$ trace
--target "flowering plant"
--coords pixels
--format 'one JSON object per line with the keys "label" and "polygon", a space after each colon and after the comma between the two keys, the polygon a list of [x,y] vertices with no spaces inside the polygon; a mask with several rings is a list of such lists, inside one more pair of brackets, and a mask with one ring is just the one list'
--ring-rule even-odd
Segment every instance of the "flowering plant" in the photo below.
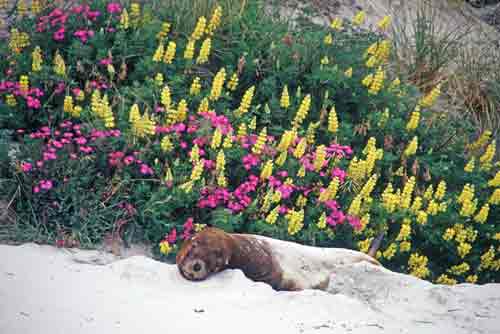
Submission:
{"label": "flowering plant", "polygon": [[[259,7],[253,4],[242,18],[222,25],[224,8],[216,6],[181,35],[166,17],[154,18],[136,2],[126,6],[98,1],[91,7],[84,5],[65,10],[48,7],[22,23],[37,25],[32,36],[13,29],[2,65],[7,77],[0,83],[0,95],[7,125],[15,130],[22,147],[11,173],[22,190],[14,205],[29,227],[42,225],[50,240],[67,234],[80,242],[95,243],[109,233],[125,239],[138,230],[155,245],[157,253],[172,257],[182,241],[208,224],[231,231],[256,233],[318,246],[342,246],[366,251],[373,237],[383,231],[385,238],[377,256],[387,267],[440,283],[497,281],[500,262],[498,256],[499,236],[500,173],[494,159],[496,144],[487,131],[470,144],[471,126],[432,110],[442,84],[421,95],[387,71],[391,55],[391,42],[384,33],[390,24],[389,16],[381,20],[374,33],[361,29],[364,15],[358,14],[351,23],[336,18],[327,30],[305,24],[294,33],[275,23],[255,25],[256,34],[247,37],[244,26]],[[225,42],[229,34],[239,43],[230,49]],[[273,27],[272,33],[262,40],[267,24]]]}

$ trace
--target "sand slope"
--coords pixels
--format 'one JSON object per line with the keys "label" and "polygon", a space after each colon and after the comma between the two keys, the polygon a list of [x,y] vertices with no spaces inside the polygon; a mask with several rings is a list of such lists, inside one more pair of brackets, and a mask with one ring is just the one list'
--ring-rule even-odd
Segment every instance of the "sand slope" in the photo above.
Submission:
{"label": "sand slope", "polygon": [[411,333],[500,333],[500,284],[489,284],[484,286],[462,285],[451,287],[434,285],[408,276],[381,270],[366,264],[342,267],[335,273],[330,293],[320,291],[276,292],[266,285],[249,281],[239,270],[229,270],[201,283],[187,282],[179,275],[175,266],[158,262],[144,256],[135,256],[116,261],[112,257],[89,251],[71,251],[30,244],[19,246],[0,245],[0,334],[81,333],[219,333]]}

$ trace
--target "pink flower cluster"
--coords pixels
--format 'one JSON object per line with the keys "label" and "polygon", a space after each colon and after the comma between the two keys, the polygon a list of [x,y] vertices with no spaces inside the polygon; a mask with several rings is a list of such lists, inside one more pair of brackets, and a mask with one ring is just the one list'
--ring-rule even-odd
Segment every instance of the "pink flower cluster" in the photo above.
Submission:
{"label": "pink flower cluster", "polygon": [[343,211],[341,211],[338,203],[335,200],[325,201],[325,205],[329,211],[327,218],[327,224],[333,228],[334,227],[340,224],[343,224],[346,220],[354,229],[359,230],[362,226],[359,218],[349,215],[345,215]]}
{"label": "pink flower cluster", "polygon": [[147,164],[138,158],[139,152],[136,151],[131,154],[127,154],[121,151],[115,151],[108,154],[108,162],[110,166],[117,168],[122,168],[130,165],[135,164],[139,166],[139,170],[142,175],[153,175],[154,173],[153,169]]}
{"label": "pink flower cluster", "polygon": [[40,97],[44,96],[44,92],[40,89],[35,87],[30,88],[26,91],[21,90],[20,87],[19,82],[7,81],[2,81],[0,84],[0,93],[11,93],[15,96],[19,96],[23,97],[26,101],[28,108],[33,109],[39,109],[41,106]]}

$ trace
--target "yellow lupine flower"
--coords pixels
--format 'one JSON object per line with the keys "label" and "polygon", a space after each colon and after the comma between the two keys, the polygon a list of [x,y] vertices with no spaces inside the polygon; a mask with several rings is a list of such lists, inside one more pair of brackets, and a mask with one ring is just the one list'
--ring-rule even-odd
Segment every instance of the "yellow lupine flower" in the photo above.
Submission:
{"label": "yellow lupine flower", "polygon": [[286,214],[286,218],[288,221],[288,231],[289,235],[294,235],[298,233],[302,228],[303,227],[304,211],[302,208],[300,211],[291,210]]}
{"label": "yellow lupine flower", "polygon": [[415,214],[421,209],[423,204],[422,199],[422,197],[418,196],[417,195],[414,199],[411,207],[410,210]]}
{"label": "yellow lupine flower", "polygon": [[212,150],[213,148],[214,150],[219,148],[222,142],[222,134],[219,128],[216,128],[212,137],[211,146]]}
{"label": "yellow lupine flower", "polygon": [[418,147],[418,138],[419,137],[415,136],[413,138],[405,150],[404,150],[403,154],[406,158],[417,153],[416,152]]}
{"label": "yellow lupine flower", "polygon": [[141,8],[139,3],[132,3],[131,6],[131,14],[130,12],[131,23],[133,27],[138,27],[140,21],[141,13]]}
{"label": "yellow lupine flower", "polygon": [[375,174],[373,174],[367,181],[359,193],[360,196],[365,199],[369,198],[375,186],[378,179],[377,175]]}
{"label": "yellow lupine flower", "polygon": [[329,34],[325,36],[324,39],[324,43],[325,45],[329,45],[333,44],[333,38],[331,34]]}
{"label": "yellow lupine flower", "polygon": [[322,168],[326,159],[326,146],[324,145],[319,145],[316,150],[315,153],[315,158],[313,162],[313,165],[315,169],[315,171],[319,172]]}
{"label": "yellow lupine flower", "polygon": [[438,284],[453,285],[457,284],[457,282],[455,279],[451,278],[446,274],[442,274],[436,279],[436,283]]}
{"label": "yellow lupine flower", "polygon": [[473,215],[477,208],[477,199],[473,200],[475,201],[469,200],[465,200],[462,204],[461,210],[460,210],[459,214],[464,217],[469,217]]}
{"label": "yellow lupine flower", "polygon": [[494,260],[495,258],[495,250],[493,246],[490,246],[490,247],[487,252],[484,253],[480,258],[481,260],[480,265],[478,269],[481,270],[486,270],[493,267],[495,262]]}
{"label": "yellow lupine flower", "polygon": [[245,92],[240,103],[240,105],[236,111],[236,115],[239,116],[243,115],[243,114],[247,113],[251,105],[252,100],[255,92],[255,86],[250,86]]}
{"label": "yellow lupine flower", "polygon": [[255,115],[250,122],[248,128],[253,131],[255,131],[257,126],[257,118]]}
{"label": "yellow lupine flower", "polygon": [[27,13],[28,8],[26,3],[25,0],[18,0],[17,3],[17,13],[19,17],[25,16]]}
{"label": "yellow lupine flower", "polygon": [[169,88],[167,84],[162,90],[161,95],[161,103],[166,111],[167,111],[170,109],[172,101],[171,98],[170,88]]}
{"label": "yellow lupine flower", "polygon": [[367,253],[369,249],[369,247],[373,239],[374,238],[368,238],[366,239],[358,242],[358,248],[360,252]]}
{"label": "yellow lupine flower", "polygon": [[455,229],[451,228],[447,228],[443,234],[442,236],[443,240],[448,241],[453,240],[454,237],[456,233]]}
{"label": "yellow lupine flower", "polygon": [[159,62],[163,59],[164,55],[164,46],[162,42],[160,42],[153,56],[152,60],[155,62]]}
{"label": "yellow lupine flower", "polygon": [[163,22],[161,31],[158,32],[156,36],[158,40],[159,39],[161,40],[168,36],[166,35],[170,32],[171,26],[172,25],[168,22]]}
{"label": "yellow lupine flower", "polygon": [[195,77],[190,87],[190,95],[195,96],[199,94],[201,90],[201,80],[199,77]]}
{"label": "yellow lupine flower", "polygon": [[28,92],[29,88],[29,77],[26,75],[21,75],[20,78],[19,83],[19,87],[21,91],[25,93]]}
{"label": "yellow lupine flower", "polygon": [[55,73],[61,76],[65,76],[66,74],[66,66],[64,60],[61,55],[57,52],[54,58],[53,65],[54,63],[54,65],[53,69]]}
{"label": "yellow lupine flower", "polygon": [[474,185],[468,183],[466,184],[465,184],[462,191],[458,197],[457,198],[457,203],[462,203],[466,201],[472,201],[472,200],[474,197],[474,193],[475,189]]}
{"label": "yellow lupine flower", "polygon": [[155,80],[155,84],[158,86],[163,86],[164,80],[163,74],[161,73],[157,73],[154,80]]}
{"label": "yellow lupine flower", "polygon": [[161,141],[160,146],[162,150],[162,151],[167,152],[167,153],[172,151],[174,148],[174,146],[169,136],[165,136]]}
{"label": "yellow lupine flower", "polygon": [[472,157],[466,165],[465,164],[464,170],[465,172],[470,173],[474,170],[475,166],[475,157]]}
{"label": "yellow lupine flower", "polygon": [[418,253],[412,253],[408,261],[408,267],[410,271],[410,275],[412,275],[422,279],[427,277],[430,273],[430,272],[427,267],[428,262],[428,258],[427,257],[423,255],[419,255]]}
{"label": "yellow lupine flower", "polygon": [[433,105],[441,93],[441,84],[439,84],[430,91],[432,92],[430,92],[419,101],[419,104],[423,107],[429,107]]}
{"label": "yellow lupine flower", "polygon": [[196,64],[203,64],[207,62],[208,62],[208,58],[210,54],[211,46],[211,40],[210,38],[206,38],[203,42],[198,56],[196,60]]}
{"label": "yellow lupine flower", "polygon": [[167,49],[165,52],[163,59],[163,62],[167,64],[172,64],[173,61],[175,57],[176,51],[176,43],[172,41],[171,40],[168,44]]}
{"label": "yellow lupine flower", "polygon": [[272,175],[273,169],[274,164],[272,160],[268,160],[264,165],[261,172],[260,177],[261,180],[267,180]]}
{"label": "yellow lupine flower", "polygon": [[419,123],[420,117],[420,108],[418,105],[412,113],[410,119],[407,124],[406,127],[406,128],[408,132],[413,131],[417,128]]}
{"label": "yellow lupine flower", "polygon": [[384,16],[377,24],[378,28],[381,30],[386,30],[389,26],[391,22],[391,17],[387,15],[388,16]]}
{"label": "yellow lupine flower", "polygon": [[407,241],[405,241],[400,243],[399,248],[401,252],[409,252],[411,249],[411,242]]}
{"label": "yellow lupine flower", "polygon": [[411,202],[412,198],[412,194],[416,183],[416,180],[414,176],[413,176],[405,183],[402,194],[401,202],[400,204],[402,208],[407,209],[410,207]]}
{"label": "yellow lupine flower", "polygon": [[202,16],[198,18],[195,28],[191,35],[191,39],[195,41],[201,39],[205,31],[206,25],[206,18],[203,16]]}
{"label": "yellow lupine flower", "polygon": [[279,212],[280,206],[278,205],[266,216],[265,221],[269,224],[275,224],[279,216]]}
{"label": "yellow lupine flower", "polygon": [[290,105],[290,99],[287,85],[285,85],[282,92],[280,100],[280,106],[285,109],[287,109]]}
{"label": "yellow lupine flower", "polygon": [[71,114],[74,108],[73,99],[74,98],[70,95],[66,95],[64,100],[63,107],[63,111]]}
{"label": "yellow lupine flower", "polygon": [[186,46],[184,53],[184,59],[190,60],[194,58],[195,42],[194,40],[189,40]]}
{"label": "yellow lupine flower", "polygon": [[177,117],[176,121],[179,122],[184,122],[187,118],[188,109],[187,102],[185,99],[183,99],[179,102],[177,110]]}
{"label": "yellow lupine flower", "polygon": [[478,276],[476,275],[470,275],[466,277],[466,282],[473,284],[475,284],[477,282],[478,278]]}
{"label": "yellow lupine flower", "polygon": [[491,139],[492,131],[488,130],[485,130],[478,139],[474,142],[468,145],[467,144],[467,149],[473,151],[477,150],[481,148]]}
{"label": "yellow lupine flower", "polygon": [[242,138],[247,136],[247,127],[245,123],[242,123],[238,128],[237,133],[237,137]]}
{"label": "yellow lupine flower", "polygon": [[126,8],[124,8],[120,16],[120,23],[119,25],[121,29],[127,30],[129,27],[129,17],[128,12]]}
{"label": "yellow lupine flower", "polygon": [[343,25],[343,21],[342,18],[335,18],[331,23],[330,27],[335,30],[339,31],[342,30]]}
{"label": "yellow lupine flower", "polygon": [[422,225],[426,224],[428,219],[428,215],[425,211],[419,210],[417,214],[417,222]]}
{"label": "yellow lupine flower", "polygon": [[320,229],[322,229],[326,228],[327,220],[326,214],[324,211],[319,218],[317,224],[316,222],[316,226]]}
{"label": "yellow lupine flower", "polygon": [[358,216],[361,208],[362,198],[360,195],[357,195],[352,201],[348,210],[348,214],[352,216]]}
{"label": "yellow lupine flower", "polygon": [[491,187],[500,187],[500,171],[498,171],[492,179],[488,181],[488,186]]}
{"label": "yellow lupine flower", "polygon": [[294,128],[300,126],[304,120],[307,116],[310,108],[311,100],[311,95],[307,94],[302,101],[297,112],[293,121],[292,124]]}
{"label": "yellow lupine flower", "polygon": [[12,28],[10,32],[9,48],[10,48],[12,52],[17,54],[21,52],[24,48],[30,45],[29,35],[27,33],[23,32],[19,32],[19,30],[15,28]]}
{"label": "yellow lupine flower", "polygon": [[279,166],[281,166],[286,162],[287,156],[287,151],[282,151],[284,152],[281,152],[276,160],[276,164]]}
{"label": "yellow lupine flower", "polygon": [[404,241],[408,239],[410,237],[411,233],[411,220],[410,220],[406,218],[403,221],[403,223],[401,225],[400,231],[396,239],[396,241]]}
{"label": "yellow lupine flower", "polygon": [[474,222],[475,221],[481,224],[486,222],[488,218],[489,210],[489,204],[487,203],[485,203],[481,208],[474,218]]}
{"label": "yellow lupine flower", "polygon": [[351,78],[352,77],[353,71],[352,67],[349,67],[344,73],[344,74],[347,78]]}
{"label": "yellow lupine flower", "polygon": [[204,166],[204,162],[202,161],[200,161],[196,163],[192,171],[190,179],[194,182],[200,179],[203,172]]}
{"label": "yellow lupine flower", "polygon": [[318,199],[321,203],[326,201],[335,199],[336,196],[339,188],[340,182],[339,178],[335,176],[328,186],[320,195]]}
{"label": "yellow lupine flower", "polygon": [[277,147],[276,148],[279,152],[283,152],[287,151],[287,150],[293,142],[296,136],[296,132],[292,130],[285,130],[282,135],[279,143]]}
{"label": "yellow lupine flower", "polygon": [[209,101],[207,97],[206,97],[202,99],[198,108],[198,113],[204,113],[208,112],[209,108]]}
{"label": "yellow lupine flower", "polygon": [[168,241],[164,240],[159,243],[160,251],[162,254],[167,255],[172,251],[172,247],[170,245]]}
{"label": "yellow lupine flower", "polygon": [[394,257],[395,253],[396,255],[397,248],[395,243],[391,243],[387,249],[383,251],[382,256],[383,254],[383,257],[389,260]]}
{"label": "yellow lupine flower", "polygon": [[300,159],[304,154],[306,150],[307,144],[306,137],[302,138],[301,139],[297,145],[293,153],[293,155],[296,159]]}
{"label": "yellow lupine flower", "polygon": [[468,263],[464,262],[459,265],[456,265],[451,267],[446,271],[449,273],[453,275],[458,275],[456,276],[462,275],[470,270],[470,267]]}
{"label": "yellow lupine flower", "polygon": [[364,11],[359,11],[354,17],[352,21],[353,25],[358,26],[362,24],[363,24],[366,15]]}
{"label": "yellow lupine flower", "polygon": [[479,160],[480,162],[480,168],[487,171],[491,169],[492,165],[492,161],[496,151],[496,143],[494,139],[487,147],[486,150]]}
{"label": "yellow lupine flower", "polygon": [[372,95],[376,95],[381,89],[383,85],[383,82],[385,78],[385,73],[382,68],[379,68],[375,74],[369,88],[368,93]]}
{"label": "yellow lupine flower", "polygon": [[220,25],[222,13],[222,8],[219,4],[214,10],[214,11],[210,19],[210,21],[206,29],[206,33],[209,35],[213,35],[214,32],[218,27]]}
{"label": "yellow lupine flower", "polygon": [[374,75],[373,74],[369,74],[362,80],[362,84],[367,87],[370,86],[373,80]]}
{"label": "yellow lupine flower", "polygon": [[38,15],[42,10],[42,5],[40,0],[32,0],[31,5],[31,11],[34,15]]}
{"label": "yellow lupine flower", "polygon": [[499,205],[500,203],[500,188],[496,188],[490,197],[488,201],[489,204],[495,205]]}
{"label": "yellow lupine flower", "polygon": [[463,242],[457,246],[457,251],[460,258],[464,258],[470,251],[472,247],[469,243]]}
{"label": "yellow lupine flower", "polygon": [[339,124],[336,112],[335,106],[332,106],[331,110],[329,114],[328,121],[328,131],[334,133],[336,133],[338,130]]}
{"label": "yellow lupine flower", "polygon": [[222,92],[222,91],[226,76],[226,73],[225,68],[221,68],[215,76],[213,81],[210,95],[210,99],[215,101],[218,100]]}
{"label": "yellow lupine flower", "polygon": [[434,198],[438,200],[442,200],[443,199],[446,192],[446,183],[443,179],[438,185],[438,186],[434,195]]}
{"label": "yellow lupine flower", "polygon": [[39,46],[36,46],[33,52],[32,53],[32,71],[34,72],[38,72],[41,70],[42,62],[43,64],[42,54],[41,50]]}
{"label": "yellow lupine flower", "polygon": [[264,127],[259,134],[259,135],[255,143],[252,148],[252,153],[259,155],[262,153],[264,147],[267,140],[267,129],[268,128]]}
{"label": "yellow lupine flower", "polygon": [[324,56],[320,61],[320,64],[323,65],[327,65],[329,64],[329,60],[328,56]]}
{"label": "yellow lupine flower", "polygon": [[373,55],[369,57],[365,64],[366,67],[370,68],[374,67],[377,63],[377,57],[374,55]]}
{"label": "yellow lupine flower", "polygon": [[227,88],[231,91],[235,91],[238,85],[239,80],[237,71],[236,73],[235,71],[231,77],[227,84]]}

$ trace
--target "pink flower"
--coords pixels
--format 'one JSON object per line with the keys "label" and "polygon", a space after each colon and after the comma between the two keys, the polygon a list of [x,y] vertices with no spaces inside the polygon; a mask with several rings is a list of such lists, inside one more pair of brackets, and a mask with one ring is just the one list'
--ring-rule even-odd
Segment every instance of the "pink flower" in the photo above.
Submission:
{"label": "pink flower", "polygon": [[175,228],[173,228],[170,232],[167,237],[167,240],[171,245],[175,243],[177,238],[177,232]]}
{"label": "pink flower", "polygon": [[50,180],[41,180],[39,184],[40,184],[40,188],[45,190],[49,190],[52,189],[53,185],[52,181]]}
{"label": "pink flower", "polygon": [[65,37],[65,29],[64,27],[60,27],[53,35],[53,39],[57,41],[62,41]]}
{"label": "pink flower", "polygon": [[189,217],[183,225],[183,232],[182,239],[185,240],[189,238],[192,231],[194,227],[194,219],[191,217]]}
{"label": "pink flower", "polygon": [[141,174],[146,175],[152,175],[154,173],[152,169],[147,165],[145,164],[141,164],[140,169]]}
{"label": "pink flower", "polygon": [[242,161],[246,170],[250,170],[253,166],[257,166],[260,162],[260,160],[258,156],[251,154],[247,154],[247,155],[243,157]]}
{"label": "pink flower", "polygon": [[347,174],[345,171],[337,167],[335,167],[332,171],[332,178],[335,177],[339,178],[340,183],[343,183]]}
{"label": "pink flower", "polygon": [[35,186],[34,188],[33,186],[33,192],[35,193],[39,193],[40,191],[40,190],[39,186]]}
{"label": "pink flower", "polygon": [[23,162],[22,164],[21,162],[21,168],[23,172],[28,172],[32,170],[32,164],[27,162]]}
{"label": "pink flower", "polygon": [[120,13],[122,10],[120,3],[116,2],[112,2],[107,5],[107,12],[111,14],[113,14]]}
{"label": "pink flower", "polygon": [[84,137],[77,137],[76,139],[75,137],[75,142],[80,145],[85,145],[87,143],[87,139]]}
{"label": "pink flower", "polygon": [[112,58],[110,57],[106,58],[105,58],[99,61],[99,64],[102,65],[106,66],[112,64]]}
{"label": "pink flower", "polygon": [[59,95],[63,93],[66,87],[66,86],[64,82],[59,82],[55,90],[55,93]]}
{"label": "pink flower", "polygon": [[134,157],[129,155],[130,156],[126,156],[123,160],[124,164],[128,166],[128,165],[132,164],[135,160],[135,158]]}
{"label": "pink flower", "polygon": [[347,218],[349,224],[356,230],[360,230],[362,227],[362,225],[360,219],[357,217],[352,216],[348,215]]}
{"label": "pink flower", "polygon": [[39,100],[30,96],[27,96],[27,104],[29,108],[34,109],[39,109],[41,106],[41,104]]}

